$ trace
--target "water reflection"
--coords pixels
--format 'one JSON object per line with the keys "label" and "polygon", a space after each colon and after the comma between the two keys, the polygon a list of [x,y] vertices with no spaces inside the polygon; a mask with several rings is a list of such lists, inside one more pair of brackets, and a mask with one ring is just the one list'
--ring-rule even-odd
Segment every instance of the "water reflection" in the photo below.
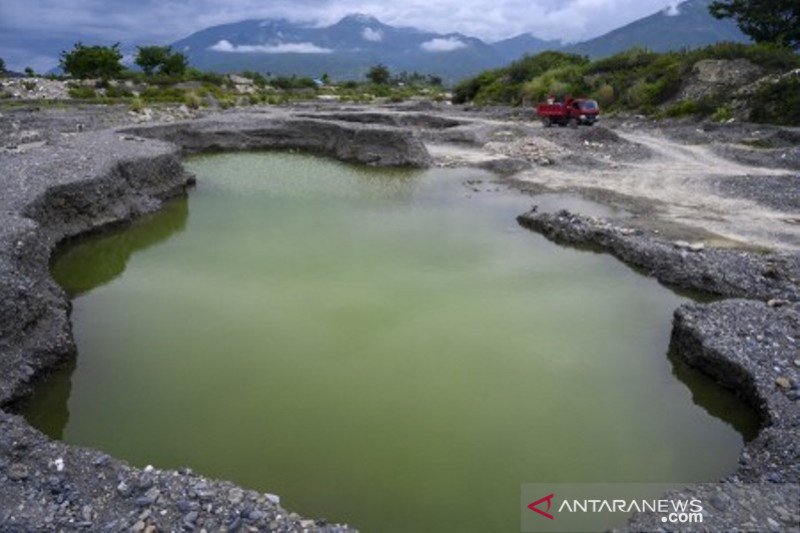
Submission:
{"label": "water reflection", "polygon": [[63,439],[65,429],[69,421],[69,400],[72,389],[72,377],[77,365],[76,358],[70,358],[66,363],[47,376],[45,386],[38,387],[34,396],[21,402],[18,407],[24,412],[29,423],[53,439]]}
{"label": "water reflection", "polygon": [[746,441],[751,441],[757,436],[760,425],[759,417],[754,409],[742,409],[742,401],[735,394],[716,383],[713,379],[693,368],[683,361],[677,353],[670,351],[667,355],[672,365],[672,373],[680,381],[685,384],[691,393],[693,402],[712,416],[724,421],[730,425],[740,433]]}
{"label": "water reflection", "polygon": [[137,251],[146,249],[185,229],[189,213],[187,198],[181,197],[170,201],[158,212],[136,221],[126,227],[83,239],[67,245],[56,253],[52,265],[51,272],[54,278],[71,297],[77,297],[95,288],[106,284],[122,274],[131,255]]}
{"label": "water reflection", "polygon": [[[66,245],[55,254],[51,269],[54,278],[73,299],[114,280],[125,271],[129,259],[137,252],[162,242],[185,228],[188,220],[188,200],[184,197],[171,200],[157,213],[144,217],[127,226],[78,240]],[[48,375],[43,386],[38,387],[33,397],[22,401],[18,408],[25,412],[30,423],[54,439],[62,439],[69,420],[69,400],[72,390],[72,377],[77,367],[77,360],[72,358]]]}

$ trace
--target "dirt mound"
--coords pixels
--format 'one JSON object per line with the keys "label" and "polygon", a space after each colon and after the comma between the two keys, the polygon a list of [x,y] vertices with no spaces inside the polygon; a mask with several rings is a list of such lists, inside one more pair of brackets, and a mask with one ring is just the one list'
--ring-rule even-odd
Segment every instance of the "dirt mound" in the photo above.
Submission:
{"label": "dirt mound", "polygon": [[613,131],[605,127],[600,126],[580,130],[579,137],[580,141],[587,141],[591,143],[601,143],[605,144],[612,143],[622,143],[626,142]]}
{"label": "dirt mound", "polygon": [[696,100],[718,94],[723,91],[727,91],[744,86],[755,81],[764,75],[764,70],[745,59],[725,60],[717,60],[708,59],[699,61],[693,66],[691,74],[685,81],[675,101]]}

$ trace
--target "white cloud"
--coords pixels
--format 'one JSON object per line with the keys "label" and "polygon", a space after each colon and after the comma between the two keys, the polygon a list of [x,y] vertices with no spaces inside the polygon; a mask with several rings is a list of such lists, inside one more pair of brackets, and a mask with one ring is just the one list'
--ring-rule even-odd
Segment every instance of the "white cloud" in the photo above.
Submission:
{"label": "white cloud", "polygon": [[374,42],[379,42],[383,40],[383,33],[379,30],[375,30],[369,27],[365,27],[362,32],[362,38],[367,41]]}
{"label": "white cloud", "polygon": [[679,3],[680,2],[674,1],[668,6],[667,7],[664,11],[667,16],[676,16],[680,14]]}
{"label": "white cloud", "polygon": [[290,53],[313,54],[324,54],[331,53],[333,50],[326,48],[319,47],[310,42],[296,43],[280,43],[273,45],[235,45],[224,39],[209,47],[210,50],[229,53],[256,53],[277,54]]}
{"label": "white cloud", "polygon": [[420,46],[424,51],[431,52],[448,52],[464,48],[468,45],[456,37],[449,37],[447,38],[438,38],[427,41],[421,44]]}

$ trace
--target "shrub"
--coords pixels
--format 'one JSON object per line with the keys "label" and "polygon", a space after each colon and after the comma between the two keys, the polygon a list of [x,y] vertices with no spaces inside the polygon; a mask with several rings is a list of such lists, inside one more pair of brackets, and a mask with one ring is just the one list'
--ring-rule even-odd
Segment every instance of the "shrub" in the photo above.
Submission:
{"label": "shrub", "polygon": [[685,100],[669,107],[664,113],[665,116],[675,118],[699,114],[700,110],[698,103],[694,100]]}
{"label": "shrub", "polygon": [[482,87],[489,85],[497,80],[502,76],[502,69],[486,71],[473,78],[465,80],[454,87],[452,103],[457,104],[461,104],[466,103],[475,99]]}
{"label": "shrub", "polygon": [[219,106],[223,109],[227,109],[236,106],[236,99],[235,99],[231,97],[225,97],[220,99],[219,100]]}
{"label": "shrub", "polygon": [[561,96],[570,95],[576,95],[586,93],[588,89],[584,80],[583,69],[578,65],[568,65],[549,70],[533,79],[525,84],[522,90],[523,98],[533,101],[542,101],[547,95],[552,94]]}
{"label": "shrub", "polygon": [[129,98],[133,96],[132,92],[126,87],[122,85],[118,86],[111,85],[106,88],[105,93],[106,97],[111,98]]}
{"label": "shrub", "polygon": [[721,105],[716,109],[711,118],[717,122],[725,122],[733,119],[733,112],[729,105]]}
{"label": "shrub", "polygon": [[77,85],[69,88],[68,93],[71,98],[78,99],[92,99],[96,97],[96,92],[93,87]]}
{"label": "shrub", "polygon": [[786,77],[776,83],[769,83],[765,84],[757,90],[751,101],[752,111],[749,119],[755,122],[769,123],[781,125],[800,126],[800,76],[796,76]]}
{"label": "shrub", "polygon": [[278,77],[270,80],[270,84],[274,87],[286,90],[301,89],[316,89],[317,86],[313,79],[306,77],[299,78],[295,76],[290,77]]}
{"label": "shrub", "polygon": [[647,66],[659,56],[643,47],[635,47],[630,49],[600,60],[596,61],[588,67],[587,74],[597,74],[629,71],[638,69]]}
{"label": "shrub", "polygon": [[206,72],[193,68],[187,68],[183,76],[186,80],[199,81],[205,84],[217,86],[221,86],[225,83],[226,79],[224,75],[212,72]]}
{"label": "shrub", "polygon": [[506,74],[510,83],[521,83],[532,79],[540,75],[549,70],[567,66],[586,66],[590,61],[584,56],[552,51],[547,51],[534,56],[525,56],[519,60],[512,62],[508,68]]}
{"label": "shrub", "polygon": [[616,92],[613,86],[607,83],[600,86],[592,95],[599,103],[603,107],[612,105],[616,100]]}
{"label": "shrub", "polygon": [[131,111],[138,113],[142,112],[143,111],[145,107],[145,103],[144,102],[141,98],[137,97],[131,101],[131,105],[130,107]]}
{"label": "shrub", "polygon": [[197,109],[202,106],[203,101],[197,93],[193,91],[187,91],[183,96],[183,103],[191,109]]}

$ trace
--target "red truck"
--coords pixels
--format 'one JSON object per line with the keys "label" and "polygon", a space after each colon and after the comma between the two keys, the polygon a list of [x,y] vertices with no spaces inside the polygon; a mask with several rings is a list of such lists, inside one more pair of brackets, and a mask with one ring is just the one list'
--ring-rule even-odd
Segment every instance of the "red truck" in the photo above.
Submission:
{"label": "red truck", "polygon": [[552,96],[547,98],[547,102],[538,104],[537,108],[537,112],[545,127],[550,127],[554,124],[561,126],[567,126],[576,127],[582,125],[592,126],[598,119],[600,111],[599,105],[595,100],[582,98],[575,99],[568,96],[561,101]]}

